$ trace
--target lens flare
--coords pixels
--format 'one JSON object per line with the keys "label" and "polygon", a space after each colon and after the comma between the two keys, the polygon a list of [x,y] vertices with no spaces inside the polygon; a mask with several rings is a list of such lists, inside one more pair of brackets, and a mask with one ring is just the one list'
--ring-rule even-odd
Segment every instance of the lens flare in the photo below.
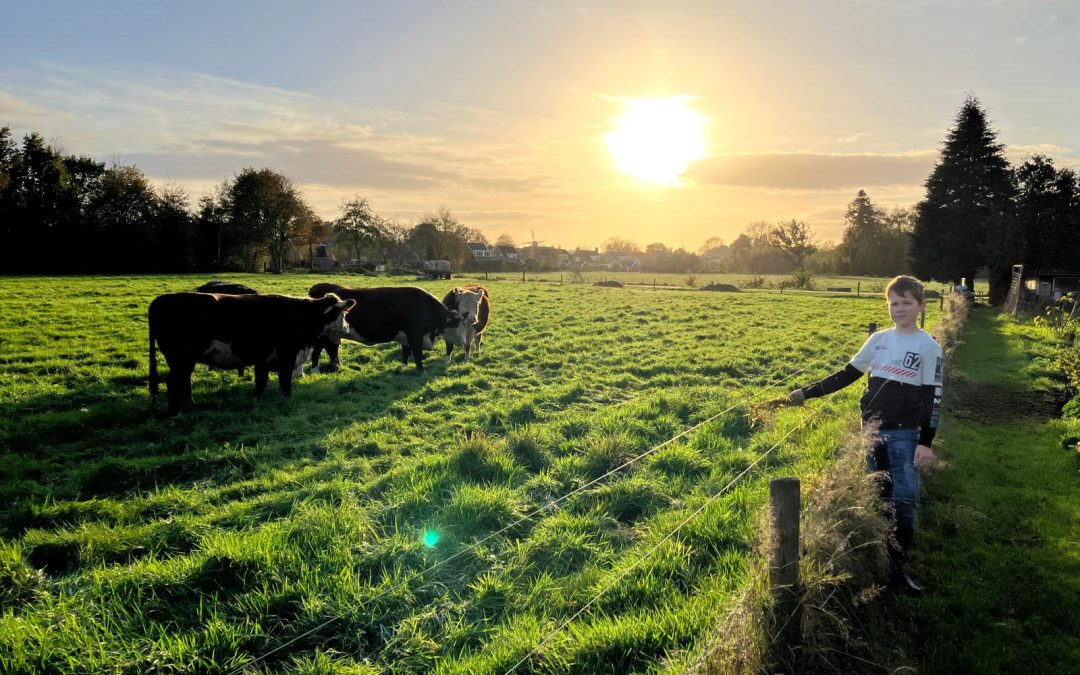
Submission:
{"label": "lens flare", "polygon": [[424,531],[422,540],[424,545],[429,548],[434,548],[438,543],[440,539],[439,533],[435,530],[429,528]]}

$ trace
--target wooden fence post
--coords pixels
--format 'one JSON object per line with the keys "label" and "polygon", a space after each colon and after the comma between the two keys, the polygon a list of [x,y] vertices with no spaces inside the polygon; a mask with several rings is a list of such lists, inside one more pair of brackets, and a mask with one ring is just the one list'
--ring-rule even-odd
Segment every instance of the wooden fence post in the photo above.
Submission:
{"label": "wooden fence post", "polygon": [[525,283],[525,276],[526,272],[523,268],[522,273],[522,283]]}
{"label": "wooden fence post", "polygon": [[861,281],[857,281],[857,297],[861,297]]}
{"label": "wooden fence post", "polygon": [[796,478],[773,478],[769,484],[773,533],[769,572],[770,587],[775,601],[771,622],[770,639],[770,661],[789,672],[794,672],[795,661],[794,656],[800,647],[802,614],[800,599],[799,563],[800,555],[800,481]]}
{"label": "wooden fence post", "polygon": [[920,329],[924,328],[925,324],[926,312],[925,306],[921,311],[920,318]]}

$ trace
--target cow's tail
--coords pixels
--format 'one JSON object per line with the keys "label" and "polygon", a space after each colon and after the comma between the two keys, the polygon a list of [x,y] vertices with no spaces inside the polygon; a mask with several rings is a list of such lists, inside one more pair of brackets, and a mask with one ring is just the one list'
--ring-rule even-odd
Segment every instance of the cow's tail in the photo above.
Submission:
{"label": "cow's tail", "polygon": [[156,354],[157,353],[152,321],[148,318],[149,358],[149,378],[148,382],[151,405],[152,410],[156,407],[156,400],[158,389],[159,378],[157,369]]}

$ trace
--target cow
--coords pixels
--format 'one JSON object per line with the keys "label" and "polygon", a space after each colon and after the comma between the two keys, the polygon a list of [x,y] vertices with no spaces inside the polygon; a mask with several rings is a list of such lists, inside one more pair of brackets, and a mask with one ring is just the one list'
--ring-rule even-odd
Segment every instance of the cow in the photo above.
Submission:
{"label": "cow", "polygon": [[350,328],[347,334],[336,339],[332,336],[323,336],[315,345],[311,362],[313,369],[318,369],[321,350],[325,349],[330,359],[330,369],[339,367],[339,347],[341,339],[347,339],[369,345],[391,342],[400,342],[402,363],[407,365],[411,353],[418,371],[423,372],[423,350],[432,348],[435,339],[446,330],[454,328],[460,323],[458,315],[445,307],[437,298],[425,290],[417,287],[390,287],[356,288],[330,283],[318,283],[309,290],[309,296],[316,298],[332,293],[356,303],[347,315]]}
{"label": "cow", "polygon": [[444,340],[446,347],[446,362],[450,363],[454,346],[461,346],[464,350],[464,360],[469,361],[474,344],[477,351],[483,338],[483,333],[489,321],[491,304],[490,295],[485,287],[475,285],[453,288],[443,299],[443,304],[452,311],[457,311],[461,318],[461,326],[444,332]]}
{"label": "cow", "polygon": [[255,396],[261,395],[267,386],[270,370],[276,371],[282,393],[289,397],[295,363],[324,334],[341,335],[349,332],[346,315],[356,303],[330,294],[320,299],[298,298],[276,295],[237,295],[182,292],[162,295],[152,300],[148,312],[149,340],[149,387],[152,406],[156,404],[158,381],[156,350],[160,349],[169,369],[166,381],[170,416],[192,407],[191,376],[196,363],[229,370],[251,365],[255,372]]}
{"label": "cow", "polygon": [[[213,293],[233,295],[249,295],[258,294],[258,292],[250,287],[239,283],[216,280],[212,280],[194,289],[196,292],[207,293]],[[304,377],[302,361],[295,372],[294,370],[294,377],[299,378]],[[245,367],[240,367],[236,369],[239,377],[243,378],[245,374]],[[306,355],[303,360],[306,361]]]}
{"label": "cow", "polygon": [[257,291],[243,284],[218,280],[212,280],[202,285],[195,289],[196,292],[235,295],[251,295],[258,294]]}

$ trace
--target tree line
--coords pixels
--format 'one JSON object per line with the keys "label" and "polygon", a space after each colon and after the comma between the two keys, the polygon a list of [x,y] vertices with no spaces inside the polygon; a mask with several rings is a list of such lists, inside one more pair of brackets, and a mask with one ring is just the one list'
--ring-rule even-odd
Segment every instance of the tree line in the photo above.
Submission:
{"label": "tree line", "polygon": [[[456,270],[479,266],[466,244],[489,243],[483,232],[460,222],[444,207],[409,225],[377,214],[365,197],[343,201],[338,219],[321,221],[290,179],[269,168],[245,168],[193,204],[183,189],[176,185],[154,186],[135,166],[107,165],[86,156],[67,155],[34,132],[16,142],[7,126],[0,129],[0,273],[176,272],[222,270],[252,271],[279,270],[312,257],[315,244],[329,244],[340,262],[361,263],[378,260],[403,266],[424,259],[447,259]],[[1013,263],[1046,269],[1075,268],[1080,250],[1080,181],[1072,169],[1055,167],[1052,158],[1035,154],[1013,169],[977,98],[967,97],[944,141],[940,157],[926,182],[926,197],[911,208],[879,209],[862,189],[847,206],[841,242],[820,243],[809,223],[799,220],[751,223],[731,244],[712,236],[697,251],[612,238],[594,250],[605,255],[601,265],[661,272],[711,271],[794,275],[795,283],[808,282],[811,274],[887,276],[907,272],[946,283],[988,272],[992,302],[1005,298]],[[539,270],[567,267],[567,252],[535,245],[521,249],[518,263]],[[514,240],[504,233],[494,243],[498,252],[515,250]]]}

